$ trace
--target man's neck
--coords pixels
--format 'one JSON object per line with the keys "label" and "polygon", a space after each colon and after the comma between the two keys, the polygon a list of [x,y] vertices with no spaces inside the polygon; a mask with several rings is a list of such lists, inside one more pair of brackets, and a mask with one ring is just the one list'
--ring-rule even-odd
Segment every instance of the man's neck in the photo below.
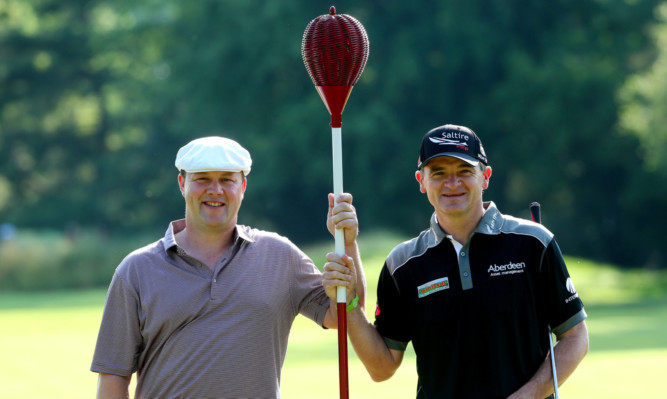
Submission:
{"label": "man's neck", "polygon": [[206,263],[209,267],[213,267],[215,263],[232,244],[234,240],[235,226],[230,229],[215,231],[205,231],[189,228],[186,223],[186,227],[175,235],[176,242],[186,253]]}
{"label": "man's neck", "polygon": [[479,210],[475,211],[476,212],[460,215],[443,215],[436,213],[439,226],[447,233],[452,236],[455,240],[463,245],[465,245],[470,237],[477,227],[485,212],[484,207],[480,206]]}

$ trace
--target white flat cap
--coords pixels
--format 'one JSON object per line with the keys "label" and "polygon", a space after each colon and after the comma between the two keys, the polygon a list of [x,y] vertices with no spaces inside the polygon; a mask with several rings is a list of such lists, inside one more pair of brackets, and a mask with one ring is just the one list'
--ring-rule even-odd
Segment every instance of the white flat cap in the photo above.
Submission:
{"label": "white flat cap", "polygon": [[175,163],[176,168],[191,173],[211,171],[224,171],[243,172],[245,176],[250,173],[252,161],[248,151],[235,141],[224,137],[211,136],[193,140],[178,151]]}

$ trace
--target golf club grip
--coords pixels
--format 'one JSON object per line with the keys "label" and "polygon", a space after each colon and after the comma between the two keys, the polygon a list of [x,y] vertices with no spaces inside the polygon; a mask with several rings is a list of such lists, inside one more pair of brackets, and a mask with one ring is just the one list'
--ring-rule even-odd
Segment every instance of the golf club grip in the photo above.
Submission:
{"label": "golf club grip", "polygon": [[539,203],[537,202],[532,202],[530,205],[530,209],[531,217],[534,222],[542,224],[541,223],[541,207]]}

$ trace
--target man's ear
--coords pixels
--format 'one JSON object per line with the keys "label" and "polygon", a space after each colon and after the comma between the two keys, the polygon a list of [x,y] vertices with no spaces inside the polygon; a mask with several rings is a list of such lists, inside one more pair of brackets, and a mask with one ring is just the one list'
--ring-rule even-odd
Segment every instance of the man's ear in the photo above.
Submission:
{"label": "man's ear", "polygon": [[422,193],[426,193],[426,190],[424,186],[423,179],[422,171],[418,170],[415,173],[415,177],[419,184],[421,194]]}
{"label": "man's ear", "polygon": [[182,174],[179,173],[178,178],[179,187],[182,194],[184,197],[184,188],[185,180]]}
{"label": "man's ear", "polygon": [[490,178],[492,174],[492,169],[490,166],[486,166],[486,167],[483,173],[484,180],[483,185],[483,189],[487,189],[489,185]]}

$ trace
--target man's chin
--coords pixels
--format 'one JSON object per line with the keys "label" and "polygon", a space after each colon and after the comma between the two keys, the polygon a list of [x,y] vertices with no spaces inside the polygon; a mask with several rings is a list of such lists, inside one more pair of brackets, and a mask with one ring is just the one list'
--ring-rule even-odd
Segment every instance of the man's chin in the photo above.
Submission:
{"label": "man's chin", "polygon": [[467,203],[467,196],[459,196],[457,197],[441,197],[439,204],[441,208],[446,209],[450,209],[455,210],[453,209],[463,210]]}
{"label": "man's chin", "polygon": [[235,225],[235,222],[226,217],[205,217],[202,221],[203,226],[207,228],[214,229],[224,229],[231,225]]}
{"label": "man's chin", "polygon": [[448,201],[445,202],[441,201],[439,205],[439,210],[443,215],[452,216],[460,215],[465,213],[466,207],[466,203],[463,201],[456,202]]}

